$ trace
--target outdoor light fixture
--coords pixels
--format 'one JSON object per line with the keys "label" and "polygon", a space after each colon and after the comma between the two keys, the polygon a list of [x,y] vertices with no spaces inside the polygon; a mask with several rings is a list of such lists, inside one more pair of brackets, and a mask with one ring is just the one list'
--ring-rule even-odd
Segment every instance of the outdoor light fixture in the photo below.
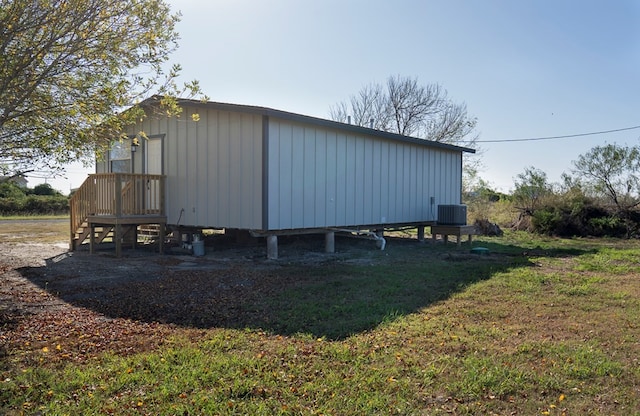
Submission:
{"label": "outdoor light fixture", "polygon": [[136,152],[139,145],[139,141],[137,137],[133,137],[135,138],[132,138],[131,148],[131,152]]}

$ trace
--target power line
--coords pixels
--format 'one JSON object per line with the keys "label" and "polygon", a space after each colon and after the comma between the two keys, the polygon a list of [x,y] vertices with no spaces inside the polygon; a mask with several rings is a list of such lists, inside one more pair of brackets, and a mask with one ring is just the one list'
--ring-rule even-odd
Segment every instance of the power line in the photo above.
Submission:
{"label": "power line", "polygon": [[549,140],[569,138],[579,137],[586,136],[595,135],[625,131],[637,129],[640,129],[640,125],[638,126],[628,127],[624,128],[609,130],[577,134],[557,136],[540,137],[530,138],[511,139],[495,140],[478,140],[477,143],[492,143],[515,142],[534,141]]}

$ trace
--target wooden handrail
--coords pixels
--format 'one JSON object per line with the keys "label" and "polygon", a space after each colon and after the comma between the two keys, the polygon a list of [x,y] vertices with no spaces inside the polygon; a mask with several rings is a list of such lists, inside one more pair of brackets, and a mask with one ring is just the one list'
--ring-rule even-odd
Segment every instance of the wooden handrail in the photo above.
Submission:
{"label": "wooden handrail", "polygon": [[165,175],[114,173],[102,173],[100,174],[91,174],[73,195],[70,200],[70,218],[71,240],[72,246],[75,234],[89,216],[96,215],[114,216],[151,215],[165,215],[164,205],[165,199]]}

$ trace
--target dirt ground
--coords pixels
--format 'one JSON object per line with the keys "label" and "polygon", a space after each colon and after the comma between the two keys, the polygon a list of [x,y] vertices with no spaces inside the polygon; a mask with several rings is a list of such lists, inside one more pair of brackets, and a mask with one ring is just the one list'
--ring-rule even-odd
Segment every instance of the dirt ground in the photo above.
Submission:
{"label": "dirt ground", "polygon": [[[24,360],[31,360],[38,351],[58,350],[57,359],[83,361],[107,351],[122,354],[158,347],[171,335],[182,332],[191,337],[197,337],[198,331],[215,326],[237,328],[260,326],[267,317],[261,300],[288,284],[298,284],[301,271],[312,265],[350,263],[369,264],[386,260],[371,240],[338,239],[336,254],[323,253],[323,238],[291,238],[281,240],[278,261],[266,260],[266,246],[263,242],[246,245],[207,243],[207,254],[202,257],[180,254],[159,255],[150,249],[125,250],[122,258],[115,258],[113,250],[102,250],[92,256],[86,251],[69,252],[66,241],[39,242],[39,235],[33,235],[29,242],[0,240],[0,358],[21,350]],[[406,238],[393,243],[417,246],[417,241]]]}

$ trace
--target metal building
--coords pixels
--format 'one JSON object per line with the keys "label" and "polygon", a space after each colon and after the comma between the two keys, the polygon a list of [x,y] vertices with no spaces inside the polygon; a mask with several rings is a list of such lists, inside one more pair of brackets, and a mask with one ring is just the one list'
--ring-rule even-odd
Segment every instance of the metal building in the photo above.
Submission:
{"label": "metal building", "polygon": [[166,217],[166,224],[173,226],[250,230],[254,235],[270,237],[269,256],[276,257],[277,235],[300,233],[333,233],[335,229],[372,230],[379,231],[406,226],[422,227],[435,223],[439,204],[461,204],[463,153],[475,150],[262,107],[185,100],[180,103],[183,111],[179,117],[159,116],[160,112],[153,110],[157,101],[149,100],[142,105],[146,108],[147,117],[128,131],[131,139],[116,143],[105,159],[97,163],[96,174],[162,175],[162,182],[146,182],[147,192],[151,186],[163,187],[160,198],[145,198],[145,207]]}

